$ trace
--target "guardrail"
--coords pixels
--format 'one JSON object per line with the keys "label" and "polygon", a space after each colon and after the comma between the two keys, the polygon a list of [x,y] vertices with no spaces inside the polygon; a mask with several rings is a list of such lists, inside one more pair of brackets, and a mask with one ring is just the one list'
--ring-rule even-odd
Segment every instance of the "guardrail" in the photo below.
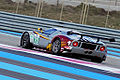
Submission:
{"label": "guardrail", "polygon": [[120,47],[119,44],[120,46],[120,30],[116,30],[112,29],[99,27],[87,25],[85,25],[74,23],[66,22],[62,21],[54,20],[43,18],[37,18],[32,16],[28,16],[17,14],[16,14],[5,12],[0,11],[0,29],[12,31],[19,32],[21,33],[26,30],[33,30],[38,28],[41,27],[47,28],[54,27],[66,28],[73,29],[77,30],[85,34],[89,34],[98,36],[103,37],[114,37],[116,40],[116,42],[111,42],[113,43],[105,42],[109,45],[108,46],[116,47]]}

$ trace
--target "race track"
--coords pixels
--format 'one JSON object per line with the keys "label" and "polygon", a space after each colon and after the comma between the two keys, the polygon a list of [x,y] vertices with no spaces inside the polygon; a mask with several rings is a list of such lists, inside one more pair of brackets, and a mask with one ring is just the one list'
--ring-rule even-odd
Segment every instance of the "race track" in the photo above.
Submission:
{"label": "race track", "polygon": [[[90,59],[82,58],[78,59],[75,57],[68,56],[64,54],[60,56],[54,55],[51,54],[46,52],[35,50],[30,50],[19,47],[20,38],[19,34],[10,33],[4,32],[6,33],[0,32],[0,80],[6,79],[7,80],[97,80],[95,79],[102,80],[120,80],[120,56],[119,56],[120,51],[119,51],[120,49],[114,50],[116,51],[111,50],[111,48],[108,49],[110,53],[108,56],[106,61],[100,64],[91,62]],[[117,54],[119,55],[115,55],[116,54]]]}

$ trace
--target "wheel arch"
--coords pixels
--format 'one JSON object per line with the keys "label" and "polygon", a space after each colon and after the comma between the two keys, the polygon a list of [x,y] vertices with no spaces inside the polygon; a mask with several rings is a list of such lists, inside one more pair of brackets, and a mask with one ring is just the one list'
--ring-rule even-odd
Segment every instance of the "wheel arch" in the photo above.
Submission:
{"label": "wheel arch", "polygon": [[71,39],[63,35],[57,35],[59,36],[55,36],[52,40],[51,43],[53,43],[53,41],[57,40],[55,39],[60,39],[62,41],[67,41]]}
{"label": "wheel arch", "polygon": [[21,38],[22,38],[25,33],[29,33],[28,34],[30,33],[26,31],[22,33]]}
{"label": "wheel arch", "polygon": [[28,34],[30,37],[29,32],[26,31],[22,33],[20,41],[20,47],[22,45],[21,41],[22,41],[23,36],[25,33],[29,33]]}
{"label": "wheel arch", "polygon": [[55,36],[52,40],[51,43],[53,43],[56,39],[60,39],[61,41],[61,47],[63,47],[67,45],[67,42],[71,40],[71,39],[63,35],[57,35],[59,36]]}

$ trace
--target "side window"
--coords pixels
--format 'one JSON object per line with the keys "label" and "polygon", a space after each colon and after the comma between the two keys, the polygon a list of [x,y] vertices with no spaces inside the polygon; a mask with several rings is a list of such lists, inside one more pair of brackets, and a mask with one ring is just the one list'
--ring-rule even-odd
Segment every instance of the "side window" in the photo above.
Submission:
{"label": "side window", "polygon": [[44,34],[50,35],[58,30],[54,29],[50,29],[45,31],[44,30]]}

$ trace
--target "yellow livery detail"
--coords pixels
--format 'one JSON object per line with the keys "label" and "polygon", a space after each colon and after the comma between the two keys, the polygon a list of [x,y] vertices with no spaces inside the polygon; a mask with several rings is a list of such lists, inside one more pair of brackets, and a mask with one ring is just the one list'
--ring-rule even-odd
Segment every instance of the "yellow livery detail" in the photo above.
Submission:
{"label": "yellow livery detail", "polygon": [[37,32],[36,31],[34,32],[40,36],[40,37],[45,39],[48,40],[49,40],[49,39],[41,35]]}
{"label": "yellow livery detail", "polygon": [[52,44],[47,44],[49,45],[45,48],[48,49],[50,52],[52,45]]}

